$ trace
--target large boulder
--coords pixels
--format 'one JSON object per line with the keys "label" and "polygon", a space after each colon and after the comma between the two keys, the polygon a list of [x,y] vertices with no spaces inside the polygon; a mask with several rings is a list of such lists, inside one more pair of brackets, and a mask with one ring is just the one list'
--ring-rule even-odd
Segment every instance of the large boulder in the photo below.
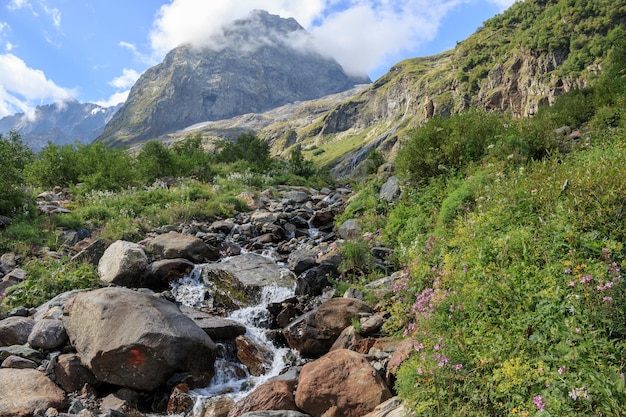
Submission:
{"label": "large boulder", "polygon": [[151,289],[155,291],[163,291],[170,288],[170,283],[179,280],[193,271],[195,264],[184,258],[177,258],[173,259],[165,259],[156,261],[148,265],[145,272],[140,281],[141,287]]}
{"label": "large boulder", "polygon": [[126,241],[118,240],[111,244],[105,251],[98,264],[98,272],[100,279],[106,283],[114,284],[122,286],[133,287],[137,286],[140,278],[144,272],[148,264],[148,260],[146,255],[141,246],[135,243]]}
{"label": "large boulder", "polygon": [[159,235],[150,242],[154,255],[158,257],[167,259],[184,258],[196,263],[202,263],[208,261],[214,261],[219,259],[220,255],[218,249],[207,244],[199,238],[182,234],[175,232],[170,232]]}
{"label": "large boulder", "polygon": [[292,410],[297,411],[298,409],[295,402],[293,393],[295,388],[295,381],[269,381],[259,386],[253,391],[235,404],[234,408],[229,412],[228,417],[238,417],[245,413],[253,411],[278,410]]}
{"label": "large boulder", "polygon": [[318,360],[308,363],[302,368],[295,396],[295,402],[300,409],[314,417],[361,417],[370,412],[378,405],[392,397],[391,393],[377,372],[362,355],[349,350],[341,349],[329,353]]}
{"label": "large boulder", "polygon": [[63,321],[71,343],[75,348],[81,360],[94,374],[97,380],[139,390],[154,390],[165,382],[169,377],[178,372],[189,372],[209,379],[214,372],[214,363],[216,355],[216,346],[207,334],[189,318],[180,312],[175,304],[151,295],[122,288],[111,287],[78,294],[65,305]]}
{"label": "large boulder", "polygon": [[67,409],[65,393],[57,386],[43,373],[33,369],[18,369],[2,368],[0,371],[0,392],[0,417],[30,417],[34,415],[35,410],[45,410],[51,407],[61,410]]}
{"label": "large boulder", "polygon": [[67,340],[67,335],[61,320],[59,319],[42,319],[35,324],[28,338],[28,342],[31,347],[38,349],[51,350],[59,347],[65,344]]}
{"label": "large boulder", "polygon": [[15,316],[13,317],[9,317],[0,321],[0,346],[21,345],[27,343],[30,334],[35,323],[31,318]]}
{"label": "large boulder", "polygon": [[70,393],[81,390],[85,384],[94,385],[96,381],[95,377],[91,371],[82,364],[77,354],[73,353],[59,355],[54,368],[54,373],[57,384],[67,392]]}
{"label": "large boulder", "polygon": [[330,348],[345,328],[351,325],[353,319],[358,318],[363,313],[371,313],[371,308],[360,300],[348,298],[333,298],[326,301],[319,307],[295,319],[283,332],[291,348],[296,349],[304,357],[318,357],[328,352]]}

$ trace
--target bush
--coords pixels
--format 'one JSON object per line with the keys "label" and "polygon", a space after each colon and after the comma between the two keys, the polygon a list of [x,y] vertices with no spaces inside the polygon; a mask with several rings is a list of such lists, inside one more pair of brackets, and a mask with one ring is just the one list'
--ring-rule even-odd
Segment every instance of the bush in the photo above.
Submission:
{"label": "bush", "polygon": [[0,135],[0,165],[2,168],[2,173],[0,176],[0,215],[14,216],[16,210],[22,207],[24,203],[24,194],[21,188],[24,182],[24,169],[31,159],[32,154],[28,148],[22,143],[20,135],[15,132],[11,132],[6,136]]}

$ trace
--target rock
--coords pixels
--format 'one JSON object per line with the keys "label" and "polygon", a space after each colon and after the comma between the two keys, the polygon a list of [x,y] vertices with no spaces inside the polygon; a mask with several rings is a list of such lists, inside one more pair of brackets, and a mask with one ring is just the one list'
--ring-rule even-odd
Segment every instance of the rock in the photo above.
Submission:
{"label": "rock", "polygon": [[57,384],[66,392],[69,393],[80,391],[85,384],[94,385],[96,382],[96,378],[90,370],[82,364],[77,354],[73,353],[59,355],[54,368],[54,372]]}
{"label": "rock", "polygon": [[413,411],[409,411],[397,397],[393,397],[377,406],[373,411],[362,417],[416,417],[416,415]]}
{"label": "rock", "polygon": [[181,312],[190,318],[214,341],[223,340],[231,340],[246,333],[246,328],[241,324],[233,320],[212,315],[196,309],[182,305],[180,308]]}
{"label": "rock", "polygon": [[116,392],[108,395],[102,399],[100,407],[103,411],[111,410],[122,413],[125,416],[132,413],[136,410],[139,397],[137,393],[127,388],[122,388]]}
{"label": "rock", "polygon": [[39,409],[45,410],[51,407],[63,410],[67,408],[65,394],[58,386],[42,373],[36,370],[28,369],[16,369],[2,368],[0,371],[0,403],[0,417],[31,417]]}
{"label": "rock", "polygon": [[354,326],[347,326],[341,333],[337,339],[333,344],[330,349],[331,351],[342,349],[356,350],[354,349],[358,342],[364,338],[355,330]]}
{"label": "rock", "polygon": [[11,346],[0,347],[0,361],[3,361],[11,355],[18,356],[23,358],[28,359],[40,364],[45,360],[45,355],[38,351],[29,347],[21,345],[15,345]]}
{"label": "rock", "polygon": [[248,208],[248,209],[253,210],[259,209],[263,207],[263,203],[261,199],[257,198],[253,193],[249,192],[243,192],[238,195],[237,194],[237,198],[245,203]]}
{"label": "rock", "polygon": [[301,204],[307,201],[310,197],[308,193],[303,191],[293,190],[289,191],[286,191],[282,192],[282,197],[287,200],[291,201],[297,204]]}
{"label": "rock", "polygon": [[97,266],[104,253],[106,249],[106,243],[104,239],[99,238],[91,242],[88,246],[81,250],[74,256],[71,258],[71,262],[85,262]]}
{"label": "rock", "polygon": [[256,227],[260,229],[266,224],[270,224],[275,222],[278,218],[276,214],[270,211],[263,209],[254,211],[250,217],[250,222]]}
{"label": "rock", "polygon": [[28,342],[31,347],[38,349],[51,350],[59,347],[65,344],[68,339],[66,332],[61,320],[57,319],[43,319],[37,322],[36,322],[28,338]]}
{"label": "rock", "polygon": [[336,267],[330,264],[325,263],[311,268],[305,271],[297,277],[296,282],[295,295],[301,295],[316,296],[321,294],[324,289],[325,288],[330,285],[328,279],[330,276],[334,276],[337,271]]}
{"label": "rock", "polygon": [[311,226],[316,228],[320,228],[332,222],[334,218],[334,214],[329,210],[319,210],[314,213],[311,219]]}
{"label": "rock", "polygon": [[200,407],[199,414],[194,414],[194,417],[227,417],[229,412],[234,406],[234,402],[231,398],[227,397],[214,397],[207,399],[203,400]]}
{"label": "rock", "polygon": [[247,298],[258,296],[263,287],[274,285],[282,287],[291,287],[294,283],[295,279],[293,275],[287,272],[270,259],[254,253],[246,253],[241,255],[230,258],[218,263],[205,265],[202,269],[202,278],[205,283],[211,287],[213,287],[221,281],[228,286],[230,280],[230,285],[232,290],[238,291]]}
{"label": "rock", "polygon": [[58,238],[57,245],[62,245],[68,247],[72,247],[80,241],[89,237],[91,233],[90,231],[84,228],[80,228],[76,230],[67,230],[62,232]]}
{"label": "rock", "polygon": [[78,294],[65,305],[63,321],[70,340],[81,360],[94,374],[99,381],[140,390],[154,390],[176,372],[188,372],[209,378],[213,375],[216,348],[209,336],[171,302],[124,288],[110,287]]}
{"label": "rock", "polygon": [[364,336],[370,336],[378,332],[382,327],[384,323],[383,318],[379,315],[372,315],[372,316],[361,318],[360,334]]}
{"label": "rock", "polygon": [[195,263],[202,263],[208,261],[214,261],[218,260],[220,256],[217,248],[210,246],[200,239],[192,236],[189,236],[174,232],[169,232],[158,236],[150,242],[150,246],[153,250],[155,256],[168,259],[183,258],[187,259]]}
{"label": "rock", "polygon": [[391,202],[398,199],[401,195],[401,190],[399,184],[399,178],[395,175],[388,178],[388,180],[384,183],[379,192],[379,198],[384,201]]}
{"label": "rock", "polygon": [[360,237],[361,233],[361,228],[357,224],[356,219],[348,219],[340,226],[337,232],[339,236],[343,239],[347,240],[351,240]]}
{"label": "rock", "polygon": [[18,306],[13,309],[7,313],[7,317],[29,317],[30,315],[30,309],[27,308],[23,306]]}
{"label": "rock", "polygon": [[146,255],[141,246],[135,243],[126,241],[118,240],[110,245],[105,251],[98,264],[98,273],[102,281],[106,283],[130,287],[138,286],[137,285],[148,264],[148,260]]}
{"label": "rock", "polygon": [[345,298],[331,298],[319,307],[294,320],[283,332],[290,346],[298,351],[304,357],[319,357],[327,352],[345,328],[351,325],[353,318],[358,318],[360,313],[371,313],[370,307],[360,300]]}
{"label": "rock", "polygon": [[392,294],[393,292],[393,286],[394,278],[398,276],[404,272],[400,271],[398,272],[391,275],[393,276],[387,276],[371,282],[365,285],[365,289],[373,292],[374,296],[378,299],[382,299]]}
{"label": "rock", "polygon": [[295,396],[295,402],[300,409],[314,417],[361,417],[370,412],[381,403],[392,397],[388,388],[375,370],[362,355],[348,350],[342,349],[331,352],[317,360],[304,365],[301,372],[297,390]]}
{"label": "rock", "polygon": [[312,267],[316,264],[316,260],[320,249],[314,248],[304,248],[296,250],[289,254],[288,261],[288,265],[290,270],[294,272],[295,274],[299,274]]}
{"label": "rock", "polygon": [[39,365],[35,362],[31,360],[27,359],[14,355],[10,355],[1,363],[0,367],[3,368],[26,369],[36,369]]}
{"label": "rock", "polygon": [[8,227],[12,222],[12,218],[6,216],[0,215],[0,229],[2,229]]}
{"label": "rock", "polygon": [[[76,295],[87,290],[83,289],[73,290],[58,295],[53,298],[45,303],[37,307],[34,317],[35,321],[38,321],[47,318],[61,318],[62,314],[62,310],[67,301]],[[58,314],[59,308],[61,313],[60,315]]]}
{"label": "rock", "polygon": [[25,317],[15,316],[13,317],[9,317],[0,321],[0,346],[22,345],[26,343],[35,323],[31,318]]}
{"label": "rock", "polygon": [[159,260],[149,264],[140,280],[140,286],[151,289],[158,292],[169,289],[171,281],[176,281],[192,272],[195,266],[191,261],[183,258],[176,258],[174,259],[169,259]]}
{"label": "rock", "polygon": [[237,357],[242,364],[245,365],[251,375],[256,376],[264,375],[271,366],[273,358],[273,353],[269,350],[258,344],[253,342],[251,339],[245,336],[239,336],[235,339],[237,351]]}
{"label": "rock", "polygon": [[174,387],[168,401],[167,406],[167,415],[178,414],[186,415],[190,410],[192,410],[195,403],[195,399],[189,394],[189,386],[183,383],[181,383]]}
{"label": "rock", "polygon": [[238,417],[248,412],[255,411],[255,412],[269,410],[290,410],[297,411],[298,407],[296,405],[293,393],[295,388],[295,383],[286,381],[270,381],[259,386],[253,391],[235,404],[234,408],[229,412],[228,417]]}
{"label": "rock", "polygon": [[286,410],[269,410],[267,411],[253,411],[242,414],[241,417],[312,417],[308,414],[305,414],[298,411]]}

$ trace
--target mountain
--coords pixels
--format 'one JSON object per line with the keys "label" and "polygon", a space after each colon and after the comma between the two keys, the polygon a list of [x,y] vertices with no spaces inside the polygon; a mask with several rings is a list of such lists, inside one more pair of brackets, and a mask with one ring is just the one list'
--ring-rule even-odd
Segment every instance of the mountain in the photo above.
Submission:
{"label": "mountain", "polygon": [[5,134],[12,130],[19,132],[24,143],[34,151],[38,151],[51,142],[57,145],[72,144],[77,140],[82,143],[90,143],[102,133],[106,124],[121,106],[105,107],[90,103],[80,103],[73,99],[49,105],[37,106],[33,115],[19,113],[0,119],[0,133]]}
{"label": "mountain", "polygon": [[212,41],[212,46],[197,47],[187,44],[178,47],[168,53],[163,62],[147,70],[134,85],[126,102],[107,125],[104,132],[97,140],[114,146],[139,142],[184,128],[196,123],[227,118],[251,112],[262,112],[292,102],[312,99],[352,88],[355,84],[371,83],[367,76],[358,77],[347,75],[335,60],[315,52],[307,33],[293,18],[286,19],[255,9],[248,17],[223,28],[223,33]]}
{"label": "mountain", "polygon": [[[346,176],[355,170],[372,149],[377,149],[391,159],[412,130],[436,115],[446,116],[476,107],[491,111],[506,111],[518,117],[532,117],[541,105],[551,105],[559,94],[588,85],[601,72],[603,63],[613,45],[623,39],[626,16],[626,0],[527,0],[513,4],[507,11],[485,22],[476,32],[453,49],[434,56],[413,58],[397,63],[390,71],[363,90],[323,112],[318,112],[312,120],[310,114],[302,111],[310,104],[292,107],[293,113],[253,130],[258,136],[272,143],[274,154],[286,154],[292,145],[301,144],[306,157],[329,168],[336,177]],[[216,134],[215,126],[204,126],[186,133]],[[220,124],[229,126],[230,132],[239,129],[235,119]]]}

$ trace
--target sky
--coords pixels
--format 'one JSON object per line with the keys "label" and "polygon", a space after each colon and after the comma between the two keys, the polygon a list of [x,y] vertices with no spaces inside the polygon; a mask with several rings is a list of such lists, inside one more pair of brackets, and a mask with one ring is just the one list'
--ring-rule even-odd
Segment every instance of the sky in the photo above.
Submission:
{"label": "sky", "polygon": [[69,98],[109,106],[125,101],[133,84],[145,70],[161,62],[167,52],[183,43],[201,44],[220,31],[223,26],[236,19],[246,17],[252,9],[261,9],[285,18],[293,17],[309,32],[320,50],[336,59],[349,74],[368,75],[374,80],[383,75],[395,64],[403,59],[436,54],[450,49],[476,31],[484,21],[507,9],[516,0],[96,0],[0,0],[0,118],[17,113],[32,114],[37,105],[60,103]]}

